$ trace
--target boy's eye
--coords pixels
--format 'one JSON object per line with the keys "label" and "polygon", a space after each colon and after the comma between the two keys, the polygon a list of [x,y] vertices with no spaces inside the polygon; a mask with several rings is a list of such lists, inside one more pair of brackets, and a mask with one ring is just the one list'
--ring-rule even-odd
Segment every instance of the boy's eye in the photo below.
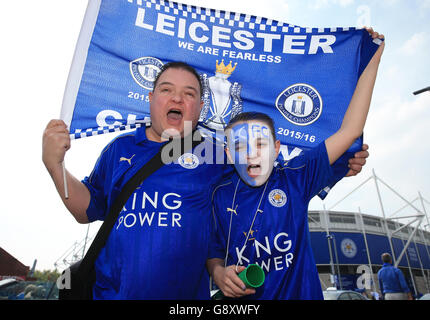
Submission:
{"label": "boy's eye", "polygon": [[259,147],[263,147],[268,145],[269,143],[270,142],[266,139],[262,138],[258,138],[256,142],[256,146]]}
{"label": "boy's eye", "polygon": [[246,150],[247,146],[246,144],[240,143],[236,143],[235,146],[235,151],[237,152],[241,152]]}
{"label": "boy's eye", "polygon": [[262,147],[267,146],[267,142],[258,142],[257,145],[258,147]]}

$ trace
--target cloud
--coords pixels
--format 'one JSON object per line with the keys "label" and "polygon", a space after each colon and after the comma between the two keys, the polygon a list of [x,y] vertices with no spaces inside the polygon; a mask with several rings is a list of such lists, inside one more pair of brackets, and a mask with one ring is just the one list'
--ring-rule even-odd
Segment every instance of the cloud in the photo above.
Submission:
{"label": "cloud", "polygon": [[354,0],[316,0],[307,6],[311,9],[316,10],[318,10],[327,7],[331,5],[339,5],[342,7],[346,7],[354,3]]}
{"label": "cloud", "polygon": [[380,0],[379,3],[380,6],[382,7],[386,7],[390,6],[391,7],[398,4],[399,2],[399,0]]}
{"label": "cloud", "polygon": [[[415,199],[420,191],[425,198],[430,200],[430,192],[428,181],[430,170],[428,163],[430,156],[427,139],[428,133],[428,120],[430,116],[430,92],[424,93],[418,96],[411,95],[406,98],[399,93],[392,92],[387,95],[382,94],[372,101],[372,105],[364,132],[364,140],[370,147],[370,156],[362,172],[357,177],[343,179],[332,191],[325,202],[328,209],[358,187],[361,183],[372,176],[372,169],[375,169],[376,175],[407,200]],[[375,186],[372,181],[368,181],[365,185],[339,204],[334,210],[348,211],[355,212],[359,206],[363,213],[381,215]],[[386,187],[380,184],[380,189],[385,210],[388,215],[403,206],[406,203]],[[311,209],[322,209],[322,204],[320,200],[314,198]]]}
{"label": "cloud", "polygon": [[338,0],[337,2],[343,7],[349,6],[350,5],[354,3],[354,0]]}
{"label": "cloud", "polygon": [[238,0],[234,1],[228,0],[219,0],[214,2],[213,0],[182,0],[180,2],[198,6],[208,8],[223,10],[227,10],[231,12],[241,13],[253,15],[260,17],[263,17],[285,22],[289,18],[290,12],[290,5],[287,1],[283,0],[271,0],[267,1],[266,5],[262,6],[257,3],[253,3],[247,0]]}
{"label": "cloud", "polygon": [[399,52],[405,55],[410,56],[414,55],[417,53],[422,52],[427,43],[428,39],[428,36],[426,32],[420,32],[412,35],[412,37],[407,40],[399,49]]}
{"label": "cloud", "polygon": [[428,119],[430,116],[430,110],[428,107],[430,104],[430,93],[424,93],[416,97],[411,94],[409,99],[402,98],[398,95],[394,94],[388,96],[379,102],[378,105],[373,104],[371,108],[369,122],[369,127],[376,139],[384,140],[387,148],[391,143],[397,148],[403,139],[403,147],[406,147],[412,143],[417,145],[421,145],[423,141],[427,136],[428,128]]}
{"label": "cloud", "polygon": [[[411,97],[401,99],[401,95],[390,95],[378,104],[373,104],[369,116],[365,131],[365,139],[371,146],[374,155],[373,164],[377,170],[383,172],[383,176],[390,176],[397,188],[403,193],[407,194],[428,185],[427,181],[429,172],[428,161],[430,154],[427,141],[428,133],[428,120],[430,116],[430,94],[428,92],[418,96],[409,95]],[[430,196],[427,192],[426,196]]]}
{"label": "cloud", "polygon": [[430,9],[430,0],[421,0],[420,3],[422,9]]}
{"label": "cloud", "polygon": [[278,20],[279,21],[288,22],[291,16],[291,11],[290,6],[286,1],[282,0],[273,0],[275,1],[270,1],[270,5],[266,6],[264,9],[260,8],[259,7],[258,12],[254,13],[258,16],[261,16]]}

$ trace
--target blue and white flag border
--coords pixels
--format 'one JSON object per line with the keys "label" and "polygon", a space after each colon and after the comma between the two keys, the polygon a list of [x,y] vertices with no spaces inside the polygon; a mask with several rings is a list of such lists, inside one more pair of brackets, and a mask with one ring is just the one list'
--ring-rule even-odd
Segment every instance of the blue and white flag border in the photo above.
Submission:
{"label": "blue and white flag border", "polygon": [[[97,21],[98,15],[102,0],[88,0],[88,4],[78,39],[73,58],[63,98],[60,119],[62,119],[69,129],[73,117],[73,113],[83,74],[91,41],[93,32]],[[71,134],[71,139],[76,137],[72,134]]]}

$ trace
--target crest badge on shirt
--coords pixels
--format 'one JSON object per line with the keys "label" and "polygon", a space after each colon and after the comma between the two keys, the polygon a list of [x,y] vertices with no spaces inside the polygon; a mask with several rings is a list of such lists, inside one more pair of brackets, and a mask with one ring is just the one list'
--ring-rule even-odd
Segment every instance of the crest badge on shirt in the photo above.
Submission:
{"label": "crest badge on shirt", "polygon": [[282,207],[286,204],[287,200],[287,196],[286,196],[285,192],[279,189],[275,189],[271,191],[268,196],[269,201],[273,206],[278,207]]}
{"label": "crest badge on shirt", "polygon": [[186,153],[179,157],[178,162],[183,168],[188,169],[192,169],[196,168],[199,164],[199,158],[195,155],[191,153]]}

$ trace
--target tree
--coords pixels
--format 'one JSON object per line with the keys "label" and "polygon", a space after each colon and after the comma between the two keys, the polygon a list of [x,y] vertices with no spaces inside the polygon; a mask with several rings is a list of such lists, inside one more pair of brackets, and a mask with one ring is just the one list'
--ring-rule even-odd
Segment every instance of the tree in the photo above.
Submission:
{"label": "tree", "polygon": [[42,281],[47,282],[47,281],[51,282],[55,282],[60,275],[60,272],[56,269],[52,270],[45,270],[41,271],[37,270],[34,272],[33,278],[34,278],[38,281]]}

